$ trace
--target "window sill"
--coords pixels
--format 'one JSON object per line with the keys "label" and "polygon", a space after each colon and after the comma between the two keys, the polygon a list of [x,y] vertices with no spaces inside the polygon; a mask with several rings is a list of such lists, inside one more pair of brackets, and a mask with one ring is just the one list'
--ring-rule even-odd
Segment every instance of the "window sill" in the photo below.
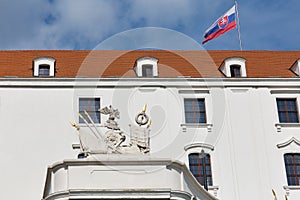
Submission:
{"label": "window sill", "polygon": [[276,123],[275,126],[277,128],[277,132],[281,132],[281,128],[283,127],[292,128],[296,127],[300,127],[300,123]]}
{"label": "window sill", "polygon": [[213,195],[216,197],[217,197],[217,193],[219,189],[219,186],[208,186],[208,191],[212,191]]}
{"label": "window sill", "polygon": [[[88,127],[88,125],[84,124],[78,124],[79,127]],[[106,127],[102,124],[95,124],[96,127]],[[93,124],[88,124],[92,127],[93,127]]]}
{"label": "window sill", "polygon": [[283,188],[285,191],[287,197],[290,195],[290,191],[293,190],[300,190],[300,186],[296,185],[297,186],[292,185],[294,186],[283,186]]}
{"label": "window sill", "polygon": [[295,185],[291,186],[284,186],[282,187],[286,190],[300,190],[300,186],[296,185],[294,186]]}
{"label": "window sill", "polygon": [[187,128],[207,128],[208,132],[211,132],[212,130],[212,126],[213,126],[212,124],[204,123],[188,123],[184,124],[179,125],[182,127],[182,131],[185,132],[187,131]]}
{"label": "window sill", "polygon": [[82,148],[80,146],[80,144],[74,143],[73,143],[72,146],[73,151],[74,150]]}

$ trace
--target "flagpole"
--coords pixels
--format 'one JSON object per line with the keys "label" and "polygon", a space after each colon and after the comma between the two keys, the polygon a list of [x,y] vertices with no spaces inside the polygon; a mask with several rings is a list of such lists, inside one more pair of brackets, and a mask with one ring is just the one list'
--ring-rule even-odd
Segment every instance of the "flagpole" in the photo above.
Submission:
{"label": "flagpole", "polygon": [[236,6],[235,10],[236,8],[237,18],[237,24],[238,36],[240,49],[242,52],[242,44],[240,30],[240,22],[238,12],[238,5],[236,0],[235,2],[235,8]]}

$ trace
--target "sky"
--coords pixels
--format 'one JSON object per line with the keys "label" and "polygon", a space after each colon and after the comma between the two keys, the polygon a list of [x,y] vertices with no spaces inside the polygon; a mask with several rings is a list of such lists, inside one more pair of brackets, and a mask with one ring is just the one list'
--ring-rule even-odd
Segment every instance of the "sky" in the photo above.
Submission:
{"label": "sky", "polygon": [[[24,1],[16,0],[0,0],[0,50],[55,49],[93,49],[103,42],[114,36],[131,30],[149,27],[155,27],[161,29],[167,29],[184,35],[192,39],[201,46],[205,30],[216,20],[234,5],[234,0],[109,0],[28,0]],[[244,50],[299,50],[300,44],[300,38],[299,34],[300,24],[299,0],[238,0],[238,7],[242,45]],[[237,28],[207,43],[202,48],[209,50],[222,50],[226,49],[239,50],[239,44]],[[151,40],[164,40],[155,35],[148,34]],[[130,45],[123,44],[123,48],[131,49]],[[180,49],[180,43],[176,48]]]}

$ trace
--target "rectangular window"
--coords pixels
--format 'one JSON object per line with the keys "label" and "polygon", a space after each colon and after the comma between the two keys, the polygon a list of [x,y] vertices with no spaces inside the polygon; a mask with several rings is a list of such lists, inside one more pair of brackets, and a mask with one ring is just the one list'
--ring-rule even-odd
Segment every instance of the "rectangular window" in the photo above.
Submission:
{"label": "rectangular window", "polygon": [[285,164],[286,172],[287,177],[288,185],[300,185],[300,154],[285,154],[284,156],[284,160]]}
{"label": "rectangular window", "polygon": [[231,65],[230,67],[231,77],[241,77],[241,66],[239,65]]}
{"label": "rectangular window", "polygon": [[189,154],[189,167],[191,172],[199,183],[204,186],[205,190],[206,188],[207,190],[208,186],[212,186],[212,175],[211,166],[210,155],[206,153],[202,152],[200,153],[195,153]]}
{"label": "rectangular window", "polygon": [[142,65],[142,77],[153,77],[153,66],[151,65]]}
{"label": "rectangular window", "polygon": [[184,99],[185,118],[186,123],[206,123],[206,118],[205,103],[205,99]]}
{"label": "rectangular window", "polygon": [[[89,119],[88,119],[84,113],[86,110],[91,117],[94,123],[99,124],[100,122],[100,110],[99,112],[100,106],[100,98],[80,98],[79,101],[79,113],[89,122],[87,123],[91,123]],[[84,123],[84,122],[79,116],[79,123]]]}
{"label": "rectangular window", "polygon": [[39,65],[39,76],[46,77],[50,75],[50,66],[48,65]]}
{"label": "rectangular window", "polygon": [[298,117],[298,112],[296,99],[283,99],[279,98],[278,100],[277,98],[277,105],[279,120],[280,123],[297,123],[299,122]]}

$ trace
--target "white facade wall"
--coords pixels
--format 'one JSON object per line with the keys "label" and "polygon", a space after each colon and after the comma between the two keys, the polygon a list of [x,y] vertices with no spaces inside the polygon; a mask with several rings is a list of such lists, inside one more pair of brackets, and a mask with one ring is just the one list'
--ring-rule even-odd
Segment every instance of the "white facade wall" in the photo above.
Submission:
{"label": "white facade wall", "polygon": [[[289,200],[295,200],[300,198],[300,187],[287,187],[287,182],[283,157],[285,153],[300,152],[300,146],[295,142],[283,144],[293,138],[299,139],[298,135],[300,128],[299,124],[278,124],[276,97],[291,97],[300,99],[300,82],[297,78],[293,79],[274,78],[258,79],[245,78],[237,79],[185,79],[181,78],[165,79],[160,78],[146,79],[136,79],[132,78],[124,79],[111,78],[95,79],[78,79],[38,78],[34,79],[8,78],[1,78],[0,83],[0,108],[1,160],[0,199],[40,199],[43,191],[47,166],[60,160],[76,158],[78,152],[72,149],[72,144],[79,143],[76,130],[70,126],[69,122],[74,121],[78,124],[78,97],[101,97],[101,107],[111,105],[120,110],[121,118],[118,122],[123,131],[129,134],[129,124],[134,124],[134,117],[142,108],[145,103],[148,107],[147,112],[152,120],[150,144],[150,152],[153,157],[177,160],[185,162],[188,167],[188,153],[203,151],[211,154],[213,185],[210,192],[223,200],[273,199],[272,188],[277,194],[278,199],[284,199],[284,195],[288,194]],[[205,98],[207,119],[207,124],[190,125],[185,123],[183,98]],[[107,116],[101,115],[101,123],[106,122]]]}

